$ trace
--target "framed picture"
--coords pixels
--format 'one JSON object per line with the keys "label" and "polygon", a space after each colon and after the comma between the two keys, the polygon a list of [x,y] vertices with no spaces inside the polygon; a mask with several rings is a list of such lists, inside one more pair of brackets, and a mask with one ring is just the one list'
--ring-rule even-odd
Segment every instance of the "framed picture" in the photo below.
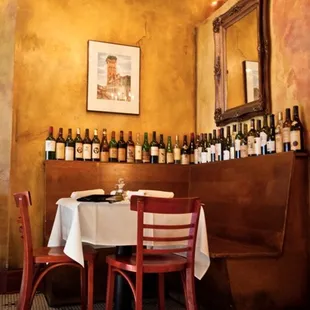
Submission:
{"label": "framed picture", "polygon": [[244,82],[245,86],[244,88],[245,90],[245,95],[246,103],[249,103],[255,101],[259,99],[259,65],[257,61],[243,61]]}
{"label": "framed picture", "polygon": [[140,48],[135,46],[122,45],[95,41],[88,41],[88,83],[87,106],[87,111],[92,111],[118,113],[131,114],[139,115],[140,73]]}

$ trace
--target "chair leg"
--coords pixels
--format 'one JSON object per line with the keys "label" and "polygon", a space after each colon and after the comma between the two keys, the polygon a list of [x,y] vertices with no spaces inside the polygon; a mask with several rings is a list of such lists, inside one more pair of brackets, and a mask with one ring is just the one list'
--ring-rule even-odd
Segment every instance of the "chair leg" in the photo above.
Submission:
{"label": "chair leg", "polygon": [[158,296],[159,310],[164,310],[165,308],[165,288],[164,277],[164,273],[159,273],[158,276]]}
{"label": "chair leg", "polygon": [[195,289],[195,281],[194,276],[192,270],[188,268],[185,272],[186,278],[186,294],[188,302],[188,310],[197,310],[196,298]]}
{"label": "chair leg", "polygon": [[88,304],[88,310],[93,310],[94,298],[94,260],[90,260],[89,262],[88,260],[88,282],[87,280],[88,286],[88,301],[87,306]]}
{"label": "chair leg", "polygon": [[33,270],[30,266],[29,268],[26,264],[26,267],[24,267],[21,286],[20,293],[17,306],[17,310],[30,310],[31,308],[31,299],[33,287]]}
{"label": "chair leg", "polygon": [[187,310],[189,309],[188,302],[187,292],[186,283],[186,279],[185,270],[183,270],[179,273],[181,273],[181,277],[183,288],[184,294],[185,306]]}
{"label": "chair leg", "polygon": [[114,293],[114,292],[115,272],[112,270],[112,266],[110,265],[108,265],[108,276],[107,281],[106,300],[106,306],[105,310],[112,310]]}
{"label": "chair leg", "polygon": [[143,275],[142,271],[136,273],[136,305],[135,310],[142,310],[143,308]]}
{"label": "chair leg", "polygon": [[81,308],[82,310],[86,310],[86,265],[85,268],[80,268],[80,279],[81,297]]}

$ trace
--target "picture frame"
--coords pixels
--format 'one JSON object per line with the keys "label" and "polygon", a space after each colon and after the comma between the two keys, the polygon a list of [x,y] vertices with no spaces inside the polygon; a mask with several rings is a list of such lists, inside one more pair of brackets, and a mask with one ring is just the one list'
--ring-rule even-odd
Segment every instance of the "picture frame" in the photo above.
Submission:
{"label": "picture frame", "polygon": [[139,115],[140,111],[140,47],[134,46],[111,43],[90,40],[88,43],[88,77],[87,100],[87,111],[115,113]]}
{"label": "picture frame", "polygon": [[259,83],[259,65],[258,61],[243,61],[243,69],[244,81],[245,101],[246,103],[250,103],[260,99],[259,96],[260,96]]}

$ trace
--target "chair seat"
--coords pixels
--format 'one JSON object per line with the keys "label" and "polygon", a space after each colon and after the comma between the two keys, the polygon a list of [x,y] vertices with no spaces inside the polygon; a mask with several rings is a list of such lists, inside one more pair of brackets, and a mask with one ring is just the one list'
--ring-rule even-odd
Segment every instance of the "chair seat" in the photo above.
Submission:
{"label": "chair seat", "polygon": [[[48,263],[46,262],[55,263],[61,263],[76,262],[68,256],[63,252],[64,248],[65,247],[41,247],[39,248],[38,248],[33,251],[34,261],[36,263]],[[85,261],[89,261],[94,260],[94,259],[96,255],[96,251],[92,248],[88,246],[83,246],[83,250],[84,258]]]}
{"label": "chair seat", "polygon": [[[172,254],[167,255],[144,255],[143,266],[143,273],[163,273],[179,271],[183,270],[187,264],[186,258],[178,255]],[[128,271],[135,272],[137,271],[136,260],[136,254],[128,257],[117,257],[114,255],[109,255],[106,259],[107,263],[117,268]]]}

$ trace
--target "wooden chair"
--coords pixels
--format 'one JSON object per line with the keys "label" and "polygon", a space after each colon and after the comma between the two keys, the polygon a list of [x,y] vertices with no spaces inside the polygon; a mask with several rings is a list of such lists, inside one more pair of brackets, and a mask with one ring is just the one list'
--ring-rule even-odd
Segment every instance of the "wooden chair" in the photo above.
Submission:
{"label": "wooden chair", "polygon": [[[158,198],[135,196],[131,196],[131,210],[137,211],[137,245],[136,254],[129,257],[117,257],[113,255],[107,257],[108,269],[108,278],[106,304],[106,310],[112,310],[114,291],[115,274],[119,273],[126,279],[133,293],[137,310],[142,310],[143,290],[143,273],[158,273],[159,310],[165,309],[164,278],[164,274],[170,272],[180,272],[185,295],[186,310],[197,310],[194,281],[194,270],[195,248],[199,215],[201,206],[199,198]],[[191,213],[190,219],[185,223],[174,225],[160,225],[145,223],[144,218],[144,213],[169,214],[186,214]],[[163,248],[149,247],[145,247],[143,242],[150,242],[155,245],[158,242],[172,242],[184,241],[185,245],[177,248],[172,246]],[[171,237],[171,230],[187,229],[187,232],[177,237]],[[157,237],[151,234],[145,235],[145,229],[161,232],[161,237]],[[130,278],[128,272],[135,273],[135,285]],[[188,256],[184,257],[174,254],[178,252],[182,253],[186,252]]]}
{"label": "wooden chair", "polygon": [[40,282],[47,273],[53,269],[62,266],[72,266],[80,269],[81,289],[82,309],[86,309],[86,288],[88,283],[87,302],[87,310],[93,310],[93,297],[94,263],[96,252],[90,247],[83,248],[85,261],[87,264],[87,284],[86,281],[86,270],[79,264],[64,254],[63,247],[52,247],[54,248],[43,247],[33,250],[30,222],[28,208],[31,204],[31,199],[30,192],[26,191],[14,194],[16,205],[20,210],[20,216],[18,220],[20,227],[19,229],[23,240],[23,273],[19,299],[18,301],[17,310],[30,310],[34,296]]}

